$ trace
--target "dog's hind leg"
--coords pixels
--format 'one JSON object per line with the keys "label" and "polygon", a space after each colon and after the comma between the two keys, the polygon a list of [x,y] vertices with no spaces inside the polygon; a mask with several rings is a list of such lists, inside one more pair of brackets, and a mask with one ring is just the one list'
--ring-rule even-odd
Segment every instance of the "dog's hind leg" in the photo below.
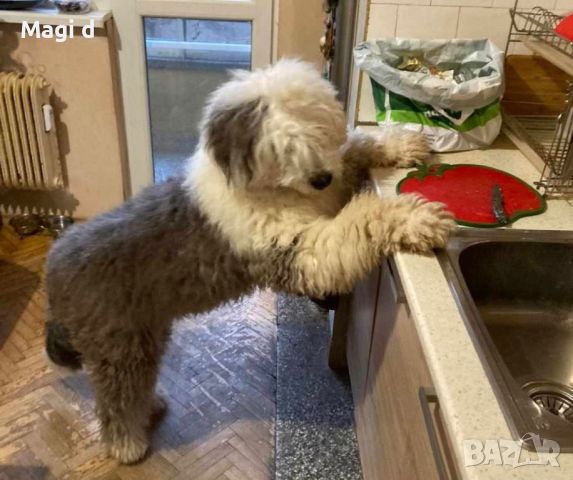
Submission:
{"label": "dog's hind leg", "polygon": [[396,132],[383,135],[377,133],[372,134],[357,130],[349,134],[347,142],[343,147],[343,158],[345,170],[367,171],[371,167],[389,167],[394,166],[404,168],[427,162],[430,156],[430,151],[425,137],[421,134]]}
{"label": "dog's hind leg", "polygon": [[164,404],[154,396],[154,388],[156,381],[160,355],[156,352],[143,349],[138,350],[137,343],[129,339],[128,352],[113,359],[100,359],[94,364],[90,364],[89,368],[96,398],[96,409],[101,425],[101,435],[109,455],[126,464],[137,462],[143,458],[148,448],[148,428],[151,418]]}

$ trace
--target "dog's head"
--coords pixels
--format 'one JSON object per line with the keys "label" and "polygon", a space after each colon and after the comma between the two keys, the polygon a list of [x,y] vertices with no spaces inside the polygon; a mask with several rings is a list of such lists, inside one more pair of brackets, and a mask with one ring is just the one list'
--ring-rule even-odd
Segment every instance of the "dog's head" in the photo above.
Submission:
{"label": "dog's head", "polygon": [[253,189],[292,188],[306,194],[318,192],[328,187],[333,178],[341,174],[341,157],[340,148],[346,138],[346,127],[344,113],[336,97],[336,91],[329,82],[322,78],[317,70],[309,64],[292,59],[280,61],[271,67],[251,72],[242,71],[234,72],[231,80],[223,85],[212,94],[205,111],[201,134],[201,145],[222,170],[231,184],[236,188]]}

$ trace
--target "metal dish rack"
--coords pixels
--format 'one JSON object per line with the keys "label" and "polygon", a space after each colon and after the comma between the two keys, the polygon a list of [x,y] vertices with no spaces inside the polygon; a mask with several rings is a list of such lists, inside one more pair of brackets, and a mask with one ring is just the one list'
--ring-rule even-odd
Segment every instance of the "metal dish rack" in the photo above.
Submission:
{"label": "metal dish rack", "polygon": [[[547,196],[573,195],[573,82],[569,82],[568,91],[565,95],[563,112],[555,116],[523,115],[513,116],[503,112],[507,127],[530,147],[544,163],[540,180],[536,184]],[[515,8],[510,10],[512,22],[505,55],[511,43],[520,42],[533,52],[543,57],[568,74],[573,76],[573,42],[559,36],[553,31],[563,17],[555,14],[541,7],[536,7],[531,10],[519,10]]]}

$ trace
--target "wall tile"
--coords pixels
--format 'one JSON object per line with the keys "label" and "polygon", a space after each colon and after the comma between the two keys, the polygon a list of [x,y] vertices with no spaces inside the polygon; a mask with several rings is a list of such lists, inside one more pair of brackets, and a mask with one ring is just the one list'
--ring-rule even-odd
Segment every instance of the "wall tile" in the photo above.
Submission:
{"label": "wall tile", "polygon": [[395,34],[397,17],[398,5],[375,4],[371,4],[369,13],[367,29],[367,40],[383,37],[393,37]]}
{"label": "wall tile", "polygon": [[[391,37],[395,36],[398,6],[394,4],[382,4],[371,2],[367,27],[367,32],[366,39],[371,40],[383,37]],[[358,121],[367,122],[374,122],[376,114],[373,100],[370,80],[367,74],[361,72],[361,87],[358,108]]]}
{"label": "wall tile", "polygon": [[400,5],[398,9],[398,17],[396,31],[396,37],[406,37],[428,39],[455,38],[457,29],[459,11],[459,7],[427,6],[410,6]]}
{"label": "wall tile", "polygon": [[506,45],[508,35],[511,23],[510,17],[506,9],[461,7],[457,35],[458,38],[489,38],[499,49],[504,50]]}
{"label": "wall tile", "polygon": [[508,8],[513,8],[515,4],[515,0],[493,0],[492,6],[496,8],[505,8],[510,9]]}
{"label": "wall tile", "polygon": [[537,6],[552,10],[555,6],[556,0],[518,0],[518,9],[524,9],[522,10],[531,9]]}
{"label": "wall tile", "polygon": [[573,0],[556,0],[555,10],[564,10],[569,11],[573,10]]}
{"label": "wall tile", "polygon": [[431,0],[431,5],[442,6],[465,6],[486,7],[491,7],[493,0]]}
{"label": "wall tile", "polygon": [[371,0],[371,4],[393,4],[414,5],[429,5],[431,4],[431,0]]}
{"label": "wall tile", "polygon": [[358,108],[358,122],[376,122],[376,114],[373,97],[371,83],[369,76],[363,72],[361,74],[361,86],[359,103]]}

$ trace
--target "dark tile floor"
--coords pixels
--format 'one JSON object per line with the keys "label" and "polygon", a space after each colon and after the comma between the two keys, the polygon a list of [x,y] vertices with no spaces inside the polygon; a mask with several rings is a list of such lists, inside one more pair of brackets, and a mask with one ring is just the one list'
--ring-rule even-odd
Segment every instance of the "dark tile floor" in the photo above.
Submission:
{"label": "dark tile floor", "polygon": [[329,338],[329,328],[326,310],[322,309],[305,297],[278,295],[277,366],[276,473],[277,480],[361,480],[361,470],[353,419],[353,403],[348,379],[339,376],[328,368],[327,361]]}

